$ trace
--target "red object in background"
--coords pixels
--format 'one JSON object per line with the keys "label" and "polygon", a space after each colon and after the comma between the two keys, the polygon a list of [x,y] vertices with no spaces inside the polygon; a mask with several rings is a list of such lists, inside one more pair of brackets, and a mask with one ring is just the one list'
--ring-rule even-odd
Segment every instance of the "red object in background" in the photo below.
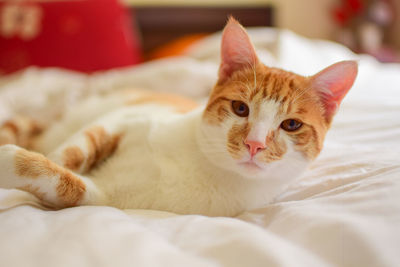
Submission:
{"label": "red object in background", "polygon": [[60,67],[84,72],[88,72],[132,65],[139,63],[141,58],[138,36],[133,27],[129,14],[117,0],[80,0],[45,2],[29,0],[31,1],[1,1],[0,6],[0,73],[10,73],[32,65],[43,67]]}
{"label": "red object in background", "polygon": [[364,7],[363,1],[361,0],[341,0],[341,5],[334,9],[334,12],[333,10],[335,20],[342,26],[347,24],[351,19],[352,18],[356,16],[363,11]]}

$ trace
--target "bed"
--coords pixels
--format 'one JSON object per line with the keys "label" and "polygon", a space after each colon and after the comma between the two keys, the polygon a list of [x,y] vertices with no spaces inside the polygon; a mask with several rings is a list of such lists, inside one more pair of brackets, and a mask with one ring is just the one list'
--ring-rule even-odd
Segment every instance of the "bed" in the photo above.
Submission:
{"label": "bed", "polygon": [[[249,31],[262,61],[271,66],[277,66],[306,75],[311,74],[339,60],[354,59],[359,61],[359,75],[353,88],[345,99],[327,137],[324,150],[308,171],[280,194],[273,203],[259,209],[248,211],[234,218],[181,215],[153,210],[121,210],[109,207],[93,206],[77,207],[54,211],[41,206],[36,198],[22,191],[0,189],[0,257],[2,266],[308,266],[400,266],[400,65],[379,63],[369,56],[354,54],[340,45],[325,41],[307,39],[289,31],[266,28],[254,28]],[[131,87],[140,87],[148,90],[176,92],[203,101],[216,80],[220,34],[217,33],[194,44],[181,56],[154,61],[137,66],[87,75],[58,69],[42,69],[32,68],[0,79],[0,122],[17,113],[28,113],[44,122],[54,120],[67,108],[90,95]]]}

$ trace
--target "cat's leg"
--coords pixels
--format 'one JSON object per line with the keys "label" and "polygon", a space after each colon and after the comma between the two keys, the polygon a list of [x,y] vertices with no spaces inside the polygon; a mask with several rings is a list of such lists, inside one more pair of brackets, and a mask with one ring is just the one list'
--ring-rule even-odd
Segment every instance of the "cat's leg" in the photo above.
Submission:
{"label": "cat's leg", "polygon": [[109,121],[107,125],[103,123],[104,127],[100,123],[93,126],[93,125],[83,129],[68,139],[55,150],[47,156],[51,160],[59,165],[74,171],[74,172],[82,174],[89,171],[100,162],[110,156],[117,148],[121,138],[120,130],[118,132],[116,125]]}
{"label": "cat's leg", "polygon": [[61,208],[82,205],[87,205],[104,204],[104,199],[102,194],[91,180],[76,174],[71,171],[56,164],[39,153],[31,152],[14,145],[4,145],[0,147],[0,187],[8,189],[14,188],[29,192],[37,197],[46,205],[57,208]]}
{"label": "cat's leg", "polygon": [[34,139],[36,137],[43,131],[43,127],[38,124],[35,120],[26,116],[17,115],[11,119],[4,122],[0,127],[0,145],[9,144],[14,144],[23,147],[27,148],[31,146]]}

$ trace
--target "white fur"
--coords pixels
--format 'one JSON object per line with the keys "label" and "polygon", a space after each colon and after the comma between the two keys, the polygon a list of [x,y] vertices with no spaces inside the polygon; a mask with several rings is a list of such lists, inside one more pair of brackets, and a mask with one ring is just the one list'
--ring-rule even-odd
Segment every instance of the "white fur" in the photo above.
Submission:
{"label": "white fur", "polygon": [[[278,113],[279,107],[279,103],[271,100],[263,101],[263,103],[255,103],[251,106],[253,111],[258,110],[258,113],[252,112],[249,117],[249,122],[253,125],[247,137],[248,140],[257,141],[265,144],[266,137],[268,133],[272,130],[274,130],[279,127],[281,121],[279,120]],[[258,105],[260,107],[257,109],[254,105]]]}

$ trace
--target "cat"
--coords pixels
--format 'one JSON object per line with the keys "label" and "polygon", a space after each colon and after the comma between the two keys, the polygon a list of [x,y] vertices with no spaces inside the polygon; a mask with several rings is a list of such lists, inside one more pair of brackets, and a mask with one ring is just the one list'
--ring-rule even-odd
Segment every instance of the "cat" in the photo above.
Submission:
{"label": "cat", "polygon": [[133,90],[117,92],[104,97],[95,97],[79,105],[63,119],[38,137],[33,147],[42,154],[16,146],[21,136],[33,136],[34,124],[22,123],[21,119],[4,124],[0,132],[15,144],[0,145],[0,187],[24,190],[34,194],[43,204],[53,208],[63,208],[84,205],[107,205],[119,208],[148,209],[162,210],[182,214],[201,214],[211,216],[235,216],[247,210],[263,207],[272,201],[291,181],[300,176],[321,151],[326,133],[343,98],[352,86],[357,74],[357,63],[353,61],[344,61],[336,63],[309,77],[304,77],[281,69],[264,66],[260,61],[246,31],[234,18],[230,18],[223,31],[221,46],[221,61],[216,85],[212,90],[207,103],[203,106],[182,97]]}

